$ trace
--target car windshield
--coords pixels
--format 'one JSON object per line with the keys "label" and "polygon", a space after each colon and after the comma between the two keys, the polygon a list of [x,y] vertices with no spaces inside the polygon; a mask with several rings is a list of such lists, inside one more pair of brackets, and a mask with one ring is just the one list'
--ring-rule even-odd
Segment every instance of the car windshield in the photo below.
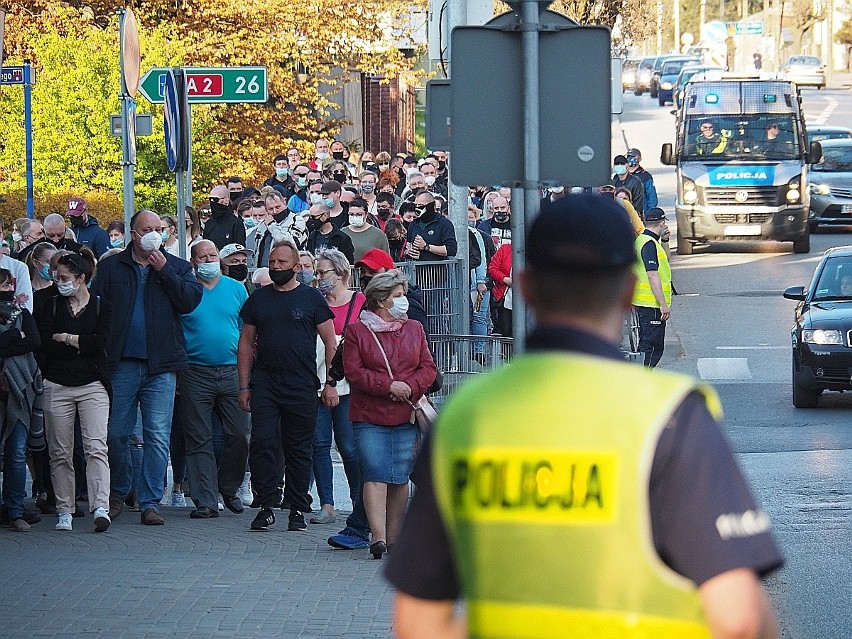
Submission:
{"label": "car windshield", "polygon": [[816,131],[812,133],[809,131],[808,135],[809,141],[820,141],[828,139],[848,139],[852,138],[852,132],[848,131]]}
{"label": "car windshield", "polygon": [[663,66],[661,74],[664,75],[677,75],[686,64],[694,64],[696,60],[680,60],[667,62]]}
{"label": "car windshield", "polygon": [[815,293],[812,299],[813,302],[826,301],[852,301],[852,256],[829,258],[826,262],[818,281]]}
{"label": "car windshield", "polygon": [[819,58],[814,57],[810,56],[799,56],[790,58],[789,65],[810,66],[820,66],[820,62]]}
{"label": "car windshield", "polygon": [[848,145],[839,146],[824,146],[822,149],[822,163],[811,165],[813,171],[828,172],[848,172],[852,171],[852,144]]}
{"label": "car windshield", "polygon": [[682,159],[694,161],[698,160],[705,161],[717,159],[721,161],[736,160],[776,160],[795,159],[800,157],[799,135],[797,126],[790,115],[773,115],[761,114],[749,115],[703,116],[691,118],[686,124],[686,138],[683,144]]}

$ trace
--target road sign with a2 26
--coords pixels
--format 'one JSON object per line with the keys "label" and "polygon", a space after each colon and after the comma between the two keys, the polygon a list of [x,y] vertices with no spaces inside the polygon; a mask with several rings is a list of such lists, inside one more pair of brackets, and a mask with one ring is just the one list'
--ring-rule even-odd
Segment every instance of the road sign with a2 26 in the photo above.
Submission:
{"label": "road sign with a2 26", "polygon": [[[265,103],[268,98],[268,76],[266,67],[221,67],[215,68],[183,67],[186,74],[187,98],[189,104],[240,103]],[[144,75],[140,83],[140,91],[150,103],[163,103],[166,68],[153,68]]]}

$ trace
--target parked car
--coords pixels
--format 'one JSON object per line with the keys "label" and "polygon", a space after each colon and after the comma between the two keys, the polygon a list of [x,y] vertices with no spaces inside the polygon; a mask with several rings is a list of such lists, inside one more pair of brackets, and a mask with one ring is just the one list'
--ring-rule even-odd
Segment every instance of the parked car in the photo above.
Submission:
{"label": "parked car", "polygon": [[636,73],[634,85],[634,95],[641,96],[644,92],[649,90],[653,71],[653,67],[657,57],[646,57],[641,60]]}
{"label": "parked car", "polygon": [[640,59],[633,58],[629,58],[623,62],[621,79],[622,81],[622,92],[633,88],[635,83],[637,70],[639,65]]}
{"label": "parked car", "polygon": [[819,125],[807,126],[808,137],[809,141],[821,141],[829,139],[848,139],[852,138],[852,129],[840,126]]}
{"label": "parked car", "polygon": [[852,225],[852,139],[826,139],[820,141],[822,149],[822,162],[810,165],[810,199],[809,226],[813,232],[821,225]]}
{"label": "parked car", "polygon": [[700,64],[699,58],[683,56],[684,57],[669,57],[662,64],[658,81],[657,97],[659,105],[663,106],[668,102],[674,103],[674,87],[681,70],[686,66]]}
{"label": "parked car", "polygon": [[782,295],[787,299],[798,301],[794,315],[795,323],[791,330],[792,348],[792,404],[798,408],[813,408],[818,406],[819,396],[825,391],[852,391],[852,291],[852,246],[843,246],[827,250],[816,268],[809,287],[797,286],[787,288]]}
{"label": "parked car", "polygon": [[657,98],[659,83],[659,77],[663,62],[671,57],[671,55],[664,55],[656,58],[652,69],[651,78],[649,82],[649,94],[651,98]]}
{"label": "parked car", "polygon": [[825,88],[825,66],[817,56],[803,55],[791,56],[783,68],[784,76],[786,80],[795,82],[801,86],[816,86],[818,90]]}
{"label": "parked car", "polygon": [[688,64],[683,67],[675,82],[673,90],[674,94],[674,104],[678,107],[682,106],[684,88],[689,81],[702,79],[717,80],[721,79],[725,71],[722,67],[699,64]]}

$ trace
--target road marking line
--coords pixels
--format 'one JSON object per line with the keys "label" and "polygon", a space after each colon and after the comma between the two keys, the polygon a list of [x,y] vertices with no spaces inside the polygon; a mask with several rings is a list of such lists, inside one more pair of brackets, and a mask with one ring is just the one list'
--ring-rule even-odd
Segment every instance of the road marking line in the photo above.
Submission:
{"label": "road marking line", "polygon": [[697,363],[698,371],[701,379],[717,381],[730,381],[751,380],[752,376],[748,366],[747,358],[698,358]]}
{"label": "road marking line", "polygon": [[717,346],[715,350],[785,350],[789,348],[788,346],[781,346],[761,345],[756,346]]}
{"label": "road marking line", "polygon": [[821,113],[813,120],[812,124],[817,125],[824,125],[832,114],[839,104],[837,99],[830,97],[825,97],[828,103]]}

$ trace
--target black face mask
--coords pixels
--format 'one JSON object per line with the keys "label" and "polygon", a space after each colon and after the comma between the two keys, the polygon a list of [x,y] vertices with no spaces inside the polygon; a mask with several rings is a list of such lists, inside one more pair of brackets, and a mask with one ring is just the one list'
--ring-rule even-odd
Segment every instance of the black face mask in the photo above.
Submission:
{"label": "black face mask", "polygon": [[373,278],[373,276],[366,275],[362,275],[359,282],[362,291],[366,288],[369,283]]}
{"label": "black face mask", "polygon": [[446,167],[446,162],[442,161],[439,160],[439,165],[438,170],[441,172],[445,171]]}
{"label": "black face mask", "polygon": [[333,179],[342,184],[346,181],[346,173],[344,172],[333,172],[332,175]]}
{"label": "black face mask", "polygon": [[239,191],[231,191],[230,194],[230,199],[231,203],[233,203],[242,198],[244,191],[245,190],[241,190]]}
{"label": "black face mask", "polygon": [[226,205],[211,200],[211,211],[213,217],[222,217],[226,215],[232,215],[232,211],[230,207]]}
{"label": "black face mask", "polygon": [[395,251],[399,251],[403,247],[404,241],[403,239],[388,239],[389,247]]}
{"label": "black face mask", "polygon": [[377,208],[376,211],[378,217],[383,220],[387,220],[391,217],[392,209],[381,208]]}
{"label": "black face mask", "polygon": [[15,291],[0,291],[0,302],[11,302],[14,301]]}
{"label": "black face mask", "polygon": [[342,151],[333,151],[332,154],[333,159],[338,160],[342,160],[344,157],[344,152]]}
{"label": "black face mask", "polygon": [[82,215],[78,216],[70,216],[71,227],[80,228],[86,226],[87,222],[84,220]]}
{"label": "black face mask", "polygon": [[248,269],[247,265],[243,264],[236,264],[228,267],[228,277],[236,280],[241,282],[246,280],[248,273]]}
{"label": "black face mask", "polygon": [[494,220],[499,223],[504,223],[508,222],[510,218],[510,214],[507,212],[495,212],[494,216]]}
{"label": "black face mask", "polygon": [[437,214],[434,201],[429,203],[430,204],[425,205],[425,209],[422,213],[418,219],[419,219],[426,223],[430,222],[435,219]]}
{"label": "black face mask", "polygon": [[306,221],[306,227],[309,232],[319,231],[319,229],[326,223],[322,220],[314,217],[309,217]]}
{"label": "black face mask", "polygon": [[289,269],[281,270],[269,270],[269,276],[273,283],[278,286],[283,286],[290,282],[295,275],[295,270],[292,268]]}

